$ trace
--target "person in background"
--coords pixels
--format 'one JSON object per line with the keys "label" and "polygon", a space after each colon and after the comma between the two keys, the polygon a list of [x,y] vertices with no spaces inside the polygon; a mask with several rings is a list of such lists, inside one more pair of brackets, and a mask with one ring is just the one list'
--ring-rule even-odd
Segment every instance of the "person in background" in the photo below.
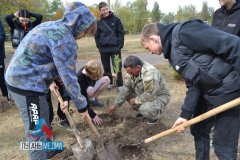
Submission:
{"label": "person in background", "polygon": [[99,125],[100,125],[104,122],[103,121],[94,111],[90,106],[93,104],[91,102],[90,104],[90,99],[94,99],[103,106],[103,104],[96,98],[98,97],[106,90],[110,83],[110,80],[108,76],[103,76],[102,73],[102,66],[98,61],[94,60],[90,60],[83,68],[81,68],[77,74],[78,80],[78,82],[81,88],[81,92],[86,98],[88,102],[88,112],[94,123],[94,124]]}
{"label": "person in background", "polygon": [[222,7],[218,9],[214,12],[212,26],[223,31],[236,35],[240,38],[240,0],[219,0],[219,2],[221,6]]}
{"label": "person in background", "polygon": [[168,103],[170,99],[170,94],[167,85],[160,72],[155,67],[148,63],[141,60],[135,56],[128,56],[125,60],[123,65],[127,73],[125,77],[125,83],[117,96],[113,105],[109,107],[108,113],[111,115],[114,111],[116,109],[122,105],[126,101],[130,102],[131,108],[139,112],[135,117],[146,117],[147,123],[151,125],[157,123],[162,114],[165,107]]}
{"label": "person in background", "polygon": [[[10,28],[11,35],[12,41],[12,47],[15,49],[19,46],[20,42],[21,42],[28,32],[41,23],[43,16],[39,14],[30,12],[28,10],[24,9],[18,11],[14,14],[10,14],[5,17],[5,19],[8,24]],[[35,19],[35,21],[31,22],[30,19],[30,17],[34,17]]]}
{"label": "person in background", "polygon": [[5,64],[4,59],[6,58],[5,53],[5,44],[4,46],[5,38],[5,34],[3,26],[0,20],[0,86],[3,98],[4,97],[6,97],[6,101],[10,101],[10,99],[8,97],[8,92],[7,87],[5,83],[5,77],[4,79],[5,75],[4,77],[5,71]]}
{"label": "person in background", "polygon": [[[44,120],[50,129],[49,118],[49,107],[47,102],[46,95],[49,91],[49,87],[56,78],[56,77],[60,76],[63,83],[68,94],[75,105],[82,118],[90,115],[88,115],[86,98],[81,94],[81,90],[77,80],[76,72],[77,54],[77,44],[76,40],[88,35],[95,35],[97,26],[96,25],[96,19],[93,14],[87,6],[80,2],[70,2],[66,7],[64,13],[63,18],[59,20],[45,22],[37,26],[28,33],[17,48],[13,57],[11,60],[6,72],[5,76],[8,88],[16,104],[19,109],[20,115],[23,121],[25,130],[26,141],[35,142],[40,140],[45,141],[48,139],[43,134],[33,138],[31,138],[35,131],[36,126],[40,120]],[[62,150],[29,150],[30,159],[39,159],[43,160],[51,158]],[[63,111],[67,108],[68,104],[64,103],[61,107]]]}
{"label": "person in background", "polygon": [[[153,54],[163,54],[165,59],[167,59],[174,70],[184,78],[187,89],[186,95],[180,116],[173,125],[172,128],[178,127],[178,131],[181,132],[185,129],[177,126],[183,123],[199,114],[204,113],[211,109],[226,103],[239,97],[240,93],[240,39],[236,36],[225,32],[208,25],[200,20],[190,20],[182,23],[175,23],[164,25],[160,23],[152,24],[148,24],[144,26],[142,31],[141,40],[143,47],[148,50]],[[212,127],[213,129],[213,146],[217,157],[221,160],[237,160],[237,154],[240,125],[240,106],[234,108],[226,111],[206,120],[202,124],[195,128],[195,132],[199,133],[194,135],[193,133],[196,153],[196,159],[201,160],[209,160],[209,135]],[[201,97],[211,105],[199,105]],[[200,107],[205,106],[205,108]]]}
{"label": "person in background", "polygon": [[118,68],[119,66],[119,72],[114,74],[117,74],[116,86],[117,86],[119,90],[123,85],[122,72],[121,49],[123,48],[124,44],[124,29],[121,20],[113,14],[113,12],[109,10],[108,6],[106,2],[100,2],[99,5],[99,9],[101,17],[101,18],[97,23],[97,32],[95,36],[95,39],[96,45],[99,50],[103,67],[104,69],[104,74],[105,76],[109,76],[111,82],[109,87],[110,89],[113,83],[113,78],[111,68],[111,60],[112,62],[112,66],[115,66],[114,56],[115,58],[117,55],[120,61]]}

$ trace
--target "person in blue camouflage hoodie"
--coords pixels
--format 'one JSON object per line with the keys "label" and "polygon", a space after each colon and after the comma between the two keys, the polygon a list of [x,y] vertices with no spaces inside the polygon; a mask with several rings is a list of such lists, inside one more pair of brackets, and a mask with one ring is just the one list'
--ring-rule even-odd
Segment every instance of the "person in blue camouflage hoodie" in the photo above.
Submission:
{"label": "person in blue camouflage hoodie", "polygon": [[[27,34],[17,49],[10,63],[6,72],[6,81],[12,96],[19,109],[21,117],[24,123],[26,137],[28,141],[44,140],[46,137],[40,137],[32,139],[30,135],[34,132],[34,128],[39,119],[44,119],[49,126],[49,106],[47,105],[46,96],[49,86],[57,76],[60,76],[68,93],[82,117],[88,116],[86,98],[81,93],[80,87],[77,80],[76,73],[77,51],[77,46],[76,39],[80,39],[86,35],[94,35],[96,31],[96,19],[88,7],[80,2],[72,2],[67,5],[62,19],[55,21],[51,21],[40,24]],[[29,150],[30,158],[34,160],[39,159],[43,160],[44,159],[53,157],[58,152],[56,151]],[[67,105],[61,106],[62,110],[66,109]]]}

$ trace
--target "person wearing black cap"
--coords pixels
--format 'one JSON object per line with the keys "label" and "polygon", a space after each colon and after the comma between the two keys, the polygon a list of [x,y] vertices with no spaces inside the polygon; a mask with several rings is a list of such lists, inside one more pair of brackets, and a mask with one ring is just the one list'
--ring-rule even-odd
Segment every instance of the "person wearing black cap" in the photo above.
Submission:
{"label": "person wearing black cap", "polygon": [[[22,40],[28,32],[36,26],[41,23],[43,16],[39,14],[30,12],[28,10],[24,9],[18,11],[14,14],[11,14],[7,15],[5,19],[8,24],[10,28],[12,40],[12,47],[16,49]],[[32,22],[30,21],[30,17],[34,17],[36,20]]]}

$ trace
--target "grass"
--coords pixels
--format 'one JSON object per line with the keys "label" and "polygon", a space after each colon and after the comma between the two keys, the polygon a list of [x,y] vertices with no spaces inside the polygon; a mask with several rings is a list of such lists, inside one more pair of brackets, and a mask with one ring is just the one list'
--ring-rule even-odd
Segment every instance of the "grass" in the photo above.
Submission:
{"label": "grass", "polygon": [[[96,46],[95,41],[93,37],[86,37],[79,40],[77,40],[78,46],[78,59],[84,60],[88,60],[101,57],[100,56],[100,54]],[[128,34],[126,35],[125,36],[125,41],[124,47],[122,50],[122,54],[135,54],[137,53],[147,51],[141,46],[140,39],[140,35],[132,35]],[[15,49],[12,48],[12,46],[11,41],[7,41],[6,43],[5,41],[5,47],[6,53],[7,55],[11,55],[14,53]]]}

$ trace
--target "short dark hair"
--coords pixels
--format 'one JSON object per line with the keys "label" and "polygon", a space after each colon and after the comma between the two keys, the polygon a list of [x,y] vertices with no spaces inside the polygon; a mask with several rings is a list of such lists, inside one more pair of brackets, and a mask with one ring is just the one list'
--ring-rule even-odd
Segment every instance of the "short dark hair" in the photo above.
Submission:
{"label": "short dark hair", "polygon": [[99,6],[99,10],[102,10],[100,9],[109,5],[105,2],[100,2],[98,8]]}
{"label": "short dark hair", "polygon": [[125,60],[123,64],[124,68],[128,68],[127,67],[133,68],[139,65],[142,67],[143,65],[143,61],[139,58],[135,56],[129,55],[131,56],[128,56]]}
{"label": "short dark hair", "polygon": [[158,28],[156,23],[149,23],[151,24],[147,24],[143,27],[141,35],[141,41],[143,42],[148,41],[150,36],[155,35],[159,35],[159,33]]}
{"label": "short dark hair", "polygon": [[24,9],[20,10],[19,11],[19,17],[30,18],[30,15],[28,10]]}

